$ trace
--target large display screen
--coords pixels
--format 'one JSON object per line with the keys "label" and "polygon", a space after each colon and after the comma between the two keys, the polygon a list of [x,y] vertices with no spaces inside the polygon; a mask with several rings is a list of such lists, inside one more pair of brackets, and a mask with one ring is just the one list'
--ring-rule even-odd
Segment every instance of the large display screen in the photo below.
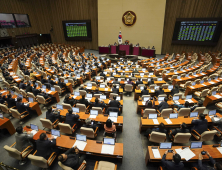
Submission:
{"label": "large display screen", "polygon": [[66,40],[74,40],[74,41],[78,40],[82,40],[91,41],[92,40],[91,29],[91,21],[89,20],[78,20],[74,21],[63,21],[63,25],[64,35]]}
{"label": "large display screen", "polygon": [[181,18],[176,20],[176,21],[172,42],[172,44],[179,44],[198,45],[212,45],[212,46],[216,45],[219,39],[221,33],[222,27],[222,20],[221,18],[217,19],[203,18]]}
{"label": "large display screen", "polygon": [[26,14],[14,14],[17,26],[18,27],[30,27],[30,25],[29,16]]}

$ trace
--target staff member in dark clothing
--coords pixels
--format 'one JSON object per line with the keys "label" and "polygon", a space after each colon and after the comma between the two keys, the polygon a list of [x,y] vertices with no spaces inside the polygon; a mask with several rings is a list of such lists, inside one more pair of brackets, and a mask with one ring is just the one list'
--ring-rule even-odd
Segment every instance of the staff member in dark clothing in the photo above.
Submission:
{"label": "staff member in dark clothing", "polygon": [[47,160],[49,158],[53,151],[53,147],[57,146],[56,145],[56,139],[50,138],[50,141],[48,138],[46,134],[47,133],[43,133],[39,136],[41,137],[36,141],[36,149],[37,151],[36,156],[40,156],[45,158]]}
{"label": "staff member in dark clothing", "polygon": [[205,116],[202,112],[199,116],[199,119],[195,120],[195,119],[192,120],[191,125],[195,125],[194,126],[192,129],[192,130],[196,130],[200,135],[205,131],[207,131],[208,126],[208,122],[206,118],[205,120]]}
{"label": "staff member in dark clothing", "polygon": [[76,102],[76,100],[72,98],[71,99],[69,94],[68,93],[65,97],[65,98],[63,102],[67,104],[70,104],[72,107]]}
{"label": "staff member in dark clothing", "polygon": [[94,107],[101,107],[103,109],[105,106],[105,104],[103,100],[101,104],[98,99],[97,97],[95,100]]}
{"label": "staff member in dark clothing", "polygon": [[14,100],[11,96],[11,94],[8,94],[7,97],[8,108],[10,108],[14,106],[16,106],[15,98]]}
{"label": "staff member in dark clothing", "polygon": [[61,161],[63,165],[70,167],[73,169],[78,169],[80,165],[81,165],[85,158],[85,155],[80,156],[79,154],[79,150],[76,146],[73,148],[71,148],[65,152],[65,153],[58,156],[58,161]]}
{"label": "staff member in dark clothing", "polygon": [[182,170],[184,167],[184,165],[181,161],[181,157],[178,153],[177,155],[173,150],[173,161],[168,161],[166,160],[166,156],[168,152],[168,149],[164,154],[161,161],[162,163],[163,169],[166,170],[177,170],[181,169]]}

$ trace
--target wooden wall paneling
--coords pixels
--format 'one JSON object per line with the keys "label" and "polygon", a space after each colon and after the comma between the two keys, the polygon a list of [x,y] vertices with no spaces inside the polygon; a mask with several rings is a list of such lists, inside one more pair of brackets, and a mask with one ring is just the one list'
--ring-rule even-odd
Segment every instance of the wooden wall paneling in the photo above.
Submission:
{"label": "wooden wall paneling", "polygon": [[165,19],[164,23],[164,27],[162,45],[162,52],[160,53],[165,54],[166,52],[173,53],[180,53],[183,51],[187,51],[191,52],[192,51],[197,52],[201,51],[204,52],[221,50],[222,46],[222,35],[221,35],[217,45],[213,47],[211,46],[206,46],[184,45],[173,45],[171,44],[173,35],[176,18],[213,18],[222,17],[222,1],[220,0],[167,0],[166,3]]}

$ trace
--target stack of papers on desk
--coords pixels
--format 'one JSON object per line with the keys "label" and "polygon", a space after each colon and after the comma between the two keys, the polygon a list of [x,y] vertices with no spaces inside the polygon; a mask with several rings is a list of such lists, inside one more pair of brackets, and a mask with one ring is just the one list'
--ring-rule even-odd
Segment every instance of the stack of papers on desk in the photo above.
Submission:
{"label": "stack of papers on desk", "polygon": [[205,75],[205,73],[201,73],[201,75]]}
{"label": "stack of papers on desk", "polygon": [[105,91],[108,91],[108,88],[105,88]]}
{"label": "stack of papers on desk", "polygon": [[152,119],[154,124],[159,124],[158,119]]}
{"label": "stack of papers on desk", "polygon": [[14,80],[19,81],[22,79],[19,78]]}
{"label": "stack of papers on desk", "polygon": [[94,119],[98,116],[96,115],[90,115],[89,118],[94,118]]}
{"label": "stack of papers on desk", "polygon": [[188,101],[189,103],[193,103],[192,99],[188,99],[184,101]]}
{"label": "stack of papers on desk", "polygon": [[156,91],[152,89],[149,91],[154,92]]}
{"label": "stack of papers on desk", "polygon": [[117,122],[117,117],[109,117],[107,118],[114,122]]}
{"label": "stack of papers on desk", "polygon": [[33,135],[33,136],[38,132],[36,130],[32,130],[31,132]]}
{"label": "stack of papers on desk", "polygon": [[58,136],[54,136],[52,135],[55,140]]}
{"label": "stack of papers on desk", "polygon": [[104,154],[108,154],[113,155],[114,151],[115,145],[102,145],[101,153]]}
{"label": "stack of papers on desk", "polygon": [[76,140],[76,141],[73,146],[74,148],[76,145],[79,150],[84,150],[85,146],[86,146],[87,142]]}
{"label": "stack of papers on desk", "polygon": [[216,84],[213,82],[208,82],[211,84]]}
{"label": "stack of papers on desk", "polygon": [[186,147],[188,148],[182,149],[184,150],[180,149],[176,149],[176,152],[182,157],[180,158],[184,158],[187,162],[188,161],[196,155],[189,149],[191,148]]}
{"label": "stack of papers on desk", "polygon": [[75,99],[77,96],[74,95],[73,98]]}
{"label": "stack of papers on desk", "polygon": [[222,98],[222,96],[218,95],[214,95],[214,97],[219,98],[217,99]]}
{"label": "stack of papers on desk", "polygon": [[52,91],[51,90],[46,93],[49,93],[49,95]]}
{"label": "stack of papers on desk", "polygon": [[86,89],[92,89],[92,87],[86,87]]}
{"label": "stack of papers on desk", "polygon": [[143,101],[142,100],[142,105],[145,105],[147,103]]}
{"label": "stack of papers on desk", "polygon": [[5,93],[6,92],[8,91],[2,91],[1,94]]}
{"label": "stack of papers on desk", "polygon": [[175,104],[180,104],[180,102],[178,101],[174,101]]}
{"label": "stack of papers on desk", "polygon": [[171,120],[168,118],[164,120],[169,124],[172,124]]}
{"label": "stack of papers on desk", "polygon": [[194,89],[194,87],[192,86],[189,87],[192,89]]}
{"label": "stack of papers on desk", "polygon": [[160,154],[159,149],[152,149],[152,151],[155,159],[156,158],[161,158]]}
{"label": "stack of papers on desk", "polygon": [[217,147],[218,151],[222,154],[222,147]]}

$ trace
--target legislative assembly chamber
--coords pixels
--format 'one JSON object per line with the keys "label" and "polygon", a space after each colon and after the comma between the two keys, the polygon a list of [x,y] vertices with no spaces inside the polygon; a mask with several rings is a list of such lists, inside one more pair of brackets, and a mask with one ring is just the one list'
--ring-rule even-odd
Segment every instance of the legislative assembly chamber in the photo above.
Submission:
{"label": "legislative assembly chamber", "polygon": [[78,0],[0,0],[0,170],[146,170],[222,170],[222,34],[222,0],[216,0]]}

